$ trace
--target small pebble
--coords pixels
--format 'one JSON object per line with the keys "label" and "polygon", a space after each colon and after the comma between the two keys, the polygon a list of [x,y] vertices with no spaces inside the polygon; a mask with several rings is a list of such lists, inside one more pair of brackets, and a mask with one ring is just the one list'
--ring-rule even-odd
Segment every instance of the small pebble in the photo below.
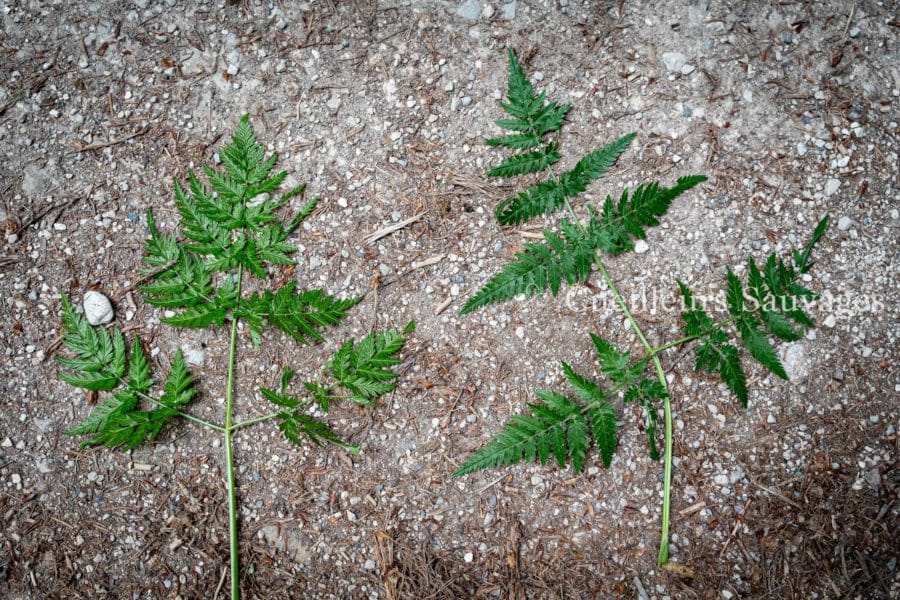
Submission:
{"label": "small pebble", "polygon": [[831,178],[827,180],[824,188],[824,192],[826,196],[830,196],[837,192],[840,187],[841,183],[838,179]]}
{"label": "small pebble", "polygon": [[515,19],[517,7],[517,0],[513,0],[503,5],[502,4],[500,17],[502,20],[509,21]]}
{"label": "small pebble", "polygon": [[839,219],[838,226],[838,230],[845,231],[849,230],[852,225],[852,219],[846,216],[844,216]]}
{"label": "small pebble", "polygon": [[188,350],[183,350],[183,354],[185,361],[188,365],[193,365],[198,366],[202,365],[205,359],[205,354],[202,350],[198,349],[186,349]]}
{"label": "small pebble", "polygon": [[684,54],[677,52],[667,52],[662,54],[662,60],[668,72],[680,73],[686,65],[687,59]]}
{"label": "small pebble", "polygon": [[638,240],[635,244],[634,248],[634,252],[638,254],[642,254],[647,252],[649,248],[648,243],[644,240]]}
{"label": "small pebble", "polygon": [[110,323],[114,317],[114,311],[109,299],[101,293],[92,290],[85,293],[83,301],[83,305],[85,316],[88,321],[92,326],[103,325]]}

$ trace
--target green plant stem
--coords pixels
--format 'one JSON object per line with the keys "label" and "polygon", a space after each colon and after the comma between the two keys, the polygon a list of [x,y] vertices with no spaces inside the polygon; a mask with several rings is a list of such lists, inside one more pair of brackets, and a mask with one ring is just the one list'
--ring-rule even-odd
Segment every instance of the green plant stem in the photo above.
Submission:
{"label": "green plant stem", "polygon": [[[177,411],[176,415],[187,420],[222,433],[225,433],[225,428],[219,425],[210,422],[185,412]],[[138,396],[146,400],[155,406],[159,407],[170,408],[156,399],[142,392],[137,392]],[[119,378],[120,383],[127,384],[125,379]]]}
{"label": "green plant stem", "polygon": [[[665,437],[664,444],[664,471],[662,516],[660,545],[657,563],[661,566],[668,562],[670,515],[670,502],[672,467],[672,452],[673,448],[672,433],[672,414],[667,382],[664,370],[658,355],[661,349],[656,349],[651,346],[614,282],[600,257],[599,253],[594,253],[594,261],[604,280],[613,294],[616,301],[653,363],[658,380],[666,392],[663,402],[664,406]],[[578,218],[568,198],[564,198],[565,206],[575,222],[587,236],[587,231]]]}
{"label": "green plant stem", "polygon": [[[276,411],[257,417],[245,420],[232,425],[231,428],[232,431],[270,420],[279,416],[283,411]],[[327,400],[340,400],[349,398],[352,396],[345,394],[331,394],[327,396]]]}
{"label": "green plant stem", "polygon": [[277,417],[281,411],[267,414],[263,416],[250,419],[234,424],[230,427],[232,432],[245,427],[253,425],[270,420]]}
{"label": "green plant stem", "polygon": [[[233,459],[233,446],[232,437],[234,430],[232,423],[235,373],[237,330],[238,319],[234,315],[237,309],[232,314],[229,344],[229,351],[226,396],[226,409],[224,433],[225,441],[225,455],[227,478],[229,518],[231,589],[231,600],[238,600],[240,596],[239,571],[239,546],[235,477]],[[240,302],[243,272],[243,266],[239,266],[237,276],[237,291],[238,305]]]}

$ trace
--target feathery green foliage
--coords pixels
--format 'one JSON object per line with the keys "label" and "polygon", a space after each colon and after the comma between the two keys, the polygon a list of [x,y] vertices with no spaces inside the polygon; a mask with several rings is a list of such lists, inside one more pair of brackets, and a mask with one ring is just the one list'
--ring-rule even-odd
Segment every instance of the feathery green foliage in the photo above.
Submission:
{"label": "feathery green foliage", "polygon": [[740,353],[727,326],[733,326],[741,343],[751,356],[772,373],[783,379],[789,379],[768,334],[779,340],[789,342],[801,339],[806,328],[814,327],[814,321],[801,306],[804,302],[816,300],[818,296],[798,283],[799,278],[811,267],[810,257],[814,246],[823,237],[828,225],[828,217],[824,217],[817,225],[809,242],[802,252],[793,252],[793,265],[789,265],[773,253],[768,256],[761,271],[752,257],[748,260],[748,274],[746,287],[736,274],[729,269],[727,273],[727,304],[731,319],[726,323],[716,323],[695,300],[689,288],[682,282],[678,282],[685,309],[682,313],[684,334],[699,341],[696,351],[696,370],[717,373],[745,407],[748,401],[746,378],[741,362]]}
{"label": "feathery green foliage", "polygon": [[369,405],[378,397],[395,389],[396,385],[394,381],[399,375],[390,369],[401,362],[395,357],[405,344],[407,337],[415,328],[415,323],[411,322],[401,331],[389,330],[379,333],[371,333],[357,343],[350,339],[337,351],[329,362],[327,368],[338,384],[352,393],[350,399],[362,405]]}
{"label": "feathery green foliage", "polygon": [[[617,391],[638,379],[644,370],[636,365],[619,364],[619,358],[628,356],[597,336],[592,336],[598,351],[598,360],[602,370],[616,385],[607,392],[591,379],[579,373],[565,361],[561,362],[563,372],[578,399],[574,400],[556,392],[535,391],[541,402],[529,403],[530,415],[514,415],[495,439],[463,463],[452,475],[460,476],[480,469],[538,459],[544,465],[551,453],[562,468],[570,458],[575,472],[581,472],[589,445],[589,431],[597,447],[603,465],[609,468],[617,445],[617,419],[615,409],[610,400]],[[616,362],[616,368],[605,369],[611,358]]]}
{"label": "feathery green foliage", "polygon": [[[222,169],[203,168],[207,184],[190,171],[186,187],[176,182],[173,188],[184,239],[161,232],[151,211],[147,215],[148,235],[142,291],[148,304],[174,312],[161,321],[180,328],[230,327],[224,425],[218,425],[184,412],[196,395],[195,383],[180,349],[176,352],[161,390],[155,393],[151,367],[138,338],[132,340],[130,358],[126,356],[126,341],[118,329],[93,328],[62,296],[63,345],[72,355],[58,359],[62,381],[96,392],[110,392],[81,423],[66,433],[88,437],[82,445],[131,449],[156,439],[169,421],[179,416],[224,434],[229,505],[232,598],[239,597],[237,517],[232,437],[237,429],[275,419],[288,441],[300,445],[304,438],[314,445],[332,443],[356,453],[359,447],[344,443],[331,428],[306,410],[313,403],[326,413],[334,399],[348,398],[365,405],[396,387],[398,357],[414,327],[370,333],[360,341],[348,340],[327,364],[324,370],[334,376],[331,384],[312,380],[304,383],[305,396],[301,399],[286,392],[293,372],[286,368],[280,392],[262,388],[259,392],[280,410],[238,423],[232,422],[239,320],[244,322],[251,344],[259,347],[267,323],[302,345],[323,341],[326,329],[339,324],[362,298],[337,299],[320,289],[300,290],[295,280],[280,287],[246,294],[244,286],[248,274],[265,281],[271,268],[292,263],[296,247],[287,240],[316,207],[316,198],[303,203],[292,217],[282,221],[281,213],[304,193],[305,185],[296,186],[280,196],[276,193],[287,177],[286,172],[274,172],[278,156],[266,156],[245,115],[230,142],[220,151]],[[333,389],[346,388],[350,394],[336,395]]]}
{"label": "feathery green foliage", "polygon": [[[678,282],[686,306],[682,314],[685,337],[667,344],[651,346],[604,264],[602,255],[616,256],[634,249],[636,240],[643,240],[677,198],[706,180],[705,175],[683,175],[670,188],[654,182],[639,185],[632,191],[624,190],[617,201],[609,194],[598,211],[588,205],[586,218],[579,218],[571,200],[583,193],[618,160],[636,137],[630,133],[580,159],[570,171],[555,172],[562,157],[559,151],[559,131],[571,107],[556,104],[535,92],[511,49],[507,98],[501,107],[513,117],[496,122],[513,134],[487,140],[488,145],[518,151],[487,172],[488,176],[512,177],[545,172],[545,179],[502,201],[494,211],[500,225],[517,225],[565,208],[570,218],[560,220],[558,230],[543,230],[544,243],[524,243],[522,250],[460,308],[461,315],[521,295],[529,298],[549,291],[556,296],[564,282],[570,285],[586,282],[596,267],[643,348],[642,356],[617,348],[596,334],[591,335],[598,358],[599,371],[611,383],[607,390],[562,362],[562,370],[575,393],[575,400],[557,392],[536,391],[539,401],[529,404],[529,413],[514,416],[494,439],[470,457],[453,474],[459,476],[480,469],[538,459],[543,465],[552,454],[561,467],[570,461],[576,471],[582,470],[590,434],[598,447],[602,463],[609,468],[616,448],[616,410],[614,401],[620,394],[624,402],[638,404],[646,415],[643,426],[651,459],[661,457],[656,443],[657,405],[662,402],[665,422],[664,486],[662,533],[658,563],[667,563],[672,464],[672,414],[668,385],[659,355],[672,348],[696,342],[696,370],[717,373],[745,406],[748,400],[747,381],[735,337],[751,356],[779,377],[788,378],[769,335],[784,341],[798,340],[814,322],[795,301],[815,299],[815,294],[798,283],[798,277],[810,270],[812,246],[825,235],[827,216],[816,228],[809,246],[793,254],[793,266],[772,255],[760,267],[750,258],[746,285],[729,269],[727,292],[729,317],[717,322],[696,302],[686,284]],[[655,377],[644,375],[651,366]],[[544,135],[556,134],[546,143]]]}

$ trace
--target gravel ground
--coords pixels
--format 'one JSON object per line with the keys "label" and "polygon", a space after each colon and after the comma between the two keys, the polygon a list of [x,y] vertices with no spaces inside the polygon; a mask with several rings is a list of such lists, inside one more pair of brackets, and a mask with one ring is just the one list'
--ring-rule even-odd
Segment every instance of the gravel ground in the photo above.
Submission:
{"label": "gravel ground", "polygon": [[[333,411],[333,427],[363,448],[362,454],[297,450],[265,426],[242,431],[237,440],[245,595],[280,598],[898,598],[898,372],[898,67],[896,6],[889,2],[484,1],[204,2],[10,0],[0,3],[0,289],[3,309],[0,432],[0,592],[11,598],[218,598],[227,560],[227,510],[220,442],[213,433],[182,424],[132,454],[83,449],[63,432],[88,412],[90,399],[57,380],[54,366],[61,295],[100,291],[116,300],[116,324],[143,337],[161,365],[180,347],[191,353],[205,398],[191,410],[212,421],[222,418],[227,337],[222,330],[181,333],[159,325],[160,313],[127,293],[142,255],[146,209],[153,207],[164,230],[177,222],[170,184],[215,157],[215,152],[245,111],[286,170],[324,201],[299,235],[298,284],[339,295],[370,294],[328,344],[300,350],[271,333],[260,352],[241,346],[238,413],[245,418],[267,410],[255,388],[275,384],[283,365],[311,374],[342,338],[378,326],[417,320],[398,390],[375,411],[342,406]],[[674,296],[676,277],[709,295],[721,291],[726,267],[804,243],[817,220],[827,212],[835,224],[817,250],[812,288],[824,293],[815,315],[820,328],[780,350],[793,380],[783,383],[752,366],[750,407],[744,411],[715,380],[694,374],[682,354],[666,355],[676,420],[672,569],[656,568],[662,468],[645,454],[640,412],[624,409],[620,450],[608,471],[592,456],[583,473],[525,465],[450,480],[448,473],[526,405],[535,387],[563,387],[559,360],[590,370],[590,330],[632,349],[638,345],[598,283],[550,297],[495,306],[460,318],[456,311],[536,230],[501,230],[491,212],[513,187],[483,177],[502,155],[486,146],[505,86],[505,46],[516,47],[537,85],[573,107],[562,138],[565,167],[584,152],[634,130],[640,137],[603,182],[590,187],[588,201],[650,179],[707,173],[710,181],[678,200],[641,251],[608,263],[652,341],[673,339],[678,319],[639,301],[643,293]],[[372,244],[365,236],[408,218],[413,221]]]}

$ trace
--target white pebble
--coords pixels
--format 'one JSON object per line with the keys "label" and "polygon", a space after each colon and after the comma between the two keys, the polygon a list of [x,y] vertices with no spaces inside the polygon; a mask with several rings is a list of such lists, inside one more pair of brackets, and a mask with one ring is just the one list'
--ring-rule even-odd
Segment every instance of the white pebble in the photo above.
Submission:
{"label": "white pebble", "polygon": [[114,311],[109,299],[101,293],[92,290],[85,293],[83,303],[85,316],[90,324],[94,326],[106,324],[110,323],[114,317]]}
{"label": "white pebble", "polygon": [[198,366],[202,365],[205,359],[205,354],[202,350],[198,349],[187,349],[183,350],[184,361],[189,365],[193,365]]}
{"label": "white pebble", "polygon": [[838,230],[845,231],[849,230],[852,225],[852,219],[846,216],[844,216],[839,219],[838,226]]}
{"label": "white pebble", "polygon": [[468,552],[463,556],[465,563],[469,563],[473,561],[474,557],[473,553],[469,552]]}
{"label": "white pebble", "polygon": [[840,187],[841,183],[838,179],[831,178],[827,180],[824,188],[824,192],[826,196],[830,196],[834,194]]}
{"label": "white pebble", "polygon": [[649,247],[645,240],[638,240],[635,244],[634,251],[638,254],[642,254],[648,251]]}

